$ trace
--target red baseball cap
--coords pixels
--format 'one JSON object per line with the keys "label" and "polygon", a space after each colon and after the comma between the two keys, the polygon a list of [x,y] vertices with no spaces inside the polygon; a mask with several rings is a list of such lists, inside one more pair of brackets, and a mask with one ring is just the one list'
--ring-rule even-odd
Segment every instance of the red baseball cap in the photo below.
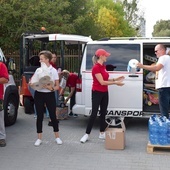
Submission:
{"label": "red baseball cap", "polygon": [[106,50],[102,49],[98,49],[95,53],[95,54],[97,57],[102,56],[106,56],[106,57],[110,56],[110,52],[109,54]]}

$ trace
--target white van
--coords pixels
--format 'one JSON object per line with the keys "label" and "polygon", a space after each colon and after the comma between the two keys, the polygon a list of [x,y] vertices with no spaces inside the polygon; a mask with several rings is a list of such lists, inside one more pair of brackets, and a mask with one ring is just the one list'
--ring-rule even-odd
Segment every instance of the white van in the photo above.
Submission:
{"label": "white van", "polygon": [[131,59],[135,59],[142,63],[147,64],[151,64],[156,63],[157,59],[154,50],[155,45],[159,43],[163,43],[168,47],[170,47],[170,37],[168,38],[124,38],[106,39],[95,41],[88,42],[86,48],[84,52],[80,70],[81,78],[80,84],[76,84],[82,88],[77,90],[76,97],[76,103],[73,108],[73,112],[77,114],[81,114],[87,116],[91,115],[91,100],[92,78],[91,69],[93,64],[92,63],[92,57],[97,49],[102,48],[112,54],[108,58],[106,64],[109,71],[110,78],[114,78],[120,76],[124,76],[125,80],[124,81],[125,85],[121,87],[114,85],[109,85],[109,102],[108,106],[107,115],[115,116],[132,117],[147,117],[154,113],[160,114],[158,102],[158,93],[155,89],[155,83],[154,81],[155,73],[151,72],[142,69],[138,72],[134,73],[127,72],[127,67],[128,63]]}

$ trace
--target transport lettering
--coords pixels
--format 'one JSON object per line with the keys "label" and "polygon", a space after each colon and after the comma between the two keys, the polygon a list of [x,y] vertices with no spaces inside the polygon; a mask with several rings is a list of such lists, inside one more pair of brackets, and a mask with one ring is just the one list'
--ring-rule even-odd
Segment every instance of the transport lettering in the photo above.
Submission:
{"label": "transport lettering", "polygon": [[[108,110],[107,113],[107,115],[114,116],[119,116],[134,117],[142,117],[143,116],[143,112],[141,111],[136,111],[122,110],[117,111],[119,110],[112,111],[114,110]],[[97,115],[99,116],[100,114],[100,110],[99,110]],[[91,109],[89,112],[89,115],[91,115]]]}

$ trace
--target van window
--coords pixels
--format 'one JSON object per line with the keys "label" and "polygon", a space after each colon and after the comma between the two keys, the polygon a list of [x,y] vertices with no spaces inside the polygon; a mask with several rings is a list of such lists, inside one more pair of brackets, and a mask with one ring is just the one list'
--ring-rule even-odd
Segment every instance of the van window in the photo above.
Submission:
{"label": "van window", "polygon": [[110,53],[112,54],[108,57],[106,64],[105,62],[105,65],[113,65],[114,67],[114,71],[127,71],[127,66],[130,59],[138,59],[136,60],[140,61],[140,44],[88,44],[87,47],[87,51],[86,66],[86,70],[91,70],[91,69],[93,65],[92,61],[92,57],[95,53],[96,50],[100,48],[104,49]]}

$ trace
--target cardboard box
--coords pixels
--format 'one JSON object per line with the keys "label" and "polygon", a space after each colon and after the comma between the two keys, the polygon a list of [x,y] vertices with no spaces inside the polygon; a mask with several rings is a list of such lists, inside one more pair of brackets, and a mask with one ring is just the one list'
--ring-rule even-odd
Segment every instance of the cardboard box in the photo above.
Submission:
{"label": "cardboard box", "polygon": [[126,148],[125,147],[125,130],[122,128],[108,128],[105,133],[106,133],[105,146],[106,149],[117,150]]}
{"label": "cardboard box", "polygon": [[68,107],[67,106],[63,108],[61,107],[57,107],[56,110],[56,116],[58,120],[61,120],[69,118],[68,117]]}

